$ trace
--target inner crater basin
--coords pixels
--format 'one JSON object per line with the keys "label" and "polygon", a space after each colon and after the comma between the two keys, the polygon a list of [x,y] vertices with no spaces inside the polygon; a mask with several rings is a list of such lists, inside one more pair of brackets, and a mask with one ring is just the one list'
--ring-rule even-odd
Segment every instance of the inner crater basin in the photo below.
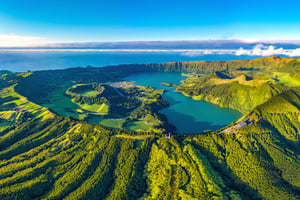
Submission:
{"label": "inner crater basin", "polygon": [[135,84],[145,86],[150,86],[156,89],[167,91],[162,94],[163,98],[169,101],[170,105],[169,107],[159,111],[161,113],[166,115],[170,124],[176,126],[178,134],[198,134],[206,130],[217,130],[227,125],[241,117],[242,113],[232,109],[228,108],[222,108],[218,106],[202,100],[195,100],[180,93],[175,91],[177,89],[174,87],[166,86],[160,84],[163,82],[174,84],[180,84],[181,79],[182,80],[186,78],[180,74],[182,73],[164,72],[157,72],[153,73],[143,73],[131,75],[124,78],[127,81],[135,81]]}

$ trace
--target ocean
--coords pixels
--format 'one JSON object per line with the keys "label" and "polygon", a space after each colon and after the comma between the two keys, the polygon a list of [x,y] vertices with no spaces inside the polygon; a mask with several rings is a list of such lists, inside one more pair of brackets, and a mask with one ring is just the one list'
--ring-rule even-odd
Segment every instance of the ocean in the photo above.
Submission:
{"label": "ocean", "polygon": [[61,51],[63,52],[54,51],[40,52],[36,51],[32,52],[21,51],[11,52],[0,51],[0,70],[7,70],[15,72],[22,72],[42,70],[47,70],[62,69],[76,67],[84,67],[89,66],[100,67],[112,65],[127,64],[137,64],[154,63],[171,62],[194,61],[198,61],[202,60],[209,61],[224,60],[247,59],[252,59],[260,57],[258,56],[249,56],[243,55],[239,56],[226,54],[208,55],[192,55],[181,52],[141,52],[115,51],[116,52],[87,52]]}

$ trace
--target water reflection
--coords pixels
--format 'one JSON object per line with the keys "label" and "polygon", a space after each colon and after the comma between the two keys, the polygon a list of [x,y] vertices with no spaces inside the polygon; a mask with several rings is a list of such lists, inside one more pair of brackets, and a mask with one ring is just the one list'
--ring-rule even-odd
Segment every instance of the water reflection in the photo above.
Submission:
{"label": "water reflection", "polygon": [[223,127],[242,116],[242,114],[232,109],[226,108],[220,108],[219,106],[203,101],[197,101],[173,90],[176,88],[160,85],[161,82],[165,82],[177,84],[183,79],[185,78],[180,75],[180,73],[171,73],[162,72],[158,73],[151,73],[137,74],[124,78],[130,81],[135,81],[137,85],[151,86],[157,89],[163,89],[168,91],[163,94],[163,98],[169,101],[170,105],[169,107],[162,110],[159,112],[166,115],[170,124],[176,126],[178,133],[183,134],[193,134],[200,133],[205,130],[217,130]]}

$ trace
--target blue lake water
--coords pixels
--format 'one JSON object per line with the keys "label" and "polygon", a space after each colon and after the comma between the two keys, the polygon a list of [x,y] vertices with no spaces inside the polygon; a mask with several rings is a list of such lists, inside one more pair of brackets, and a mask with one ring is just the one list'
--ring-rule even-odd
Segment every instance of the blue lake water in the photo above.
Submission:
{"label": "blue lake water", "polygon": [[241,117],[242,115],[241,113],[232,109],[226,108],[222,108],[216,105],[203,101],[197,101],[183,95],[183,94],[176,92],[174,87],[170,87],[161,85],[160,83],[163,82],[178,84],[185,78],[179,73],[172,73],[161,72],[157,73],[144,73],[132,75],[124,79],[130,81],[134,81],[138,85],[147,86],[151,86],[157,89],[163,89],[168,91],[163,94],[163,98],[170,102],[170,106],[167,108],[159,111],[167,116],[169,123],[175,125],[178,133],[185,134],[194,134],[199,133],[205,130],[217,130],[227,125]]}

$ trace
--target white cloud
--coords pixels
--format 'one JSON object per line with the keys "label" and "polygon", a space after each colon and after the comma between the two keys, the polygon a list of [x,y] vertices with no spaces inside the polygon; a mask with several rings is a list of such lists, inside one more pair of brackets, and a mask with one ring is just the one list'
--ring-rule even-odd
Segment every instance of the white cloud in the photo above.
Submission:
{"label": "white cloud", "polygon": [[300,56],[300,48],[298,48],[293,50],[289,53],[289,56],[292,57]]}
{"label": "white cloud", "polygon": [[31,46],[39,44],[42,40],[46,39],[47,38],[38,37],[28,36],[12,35],[0,34],[0,47],[16,47]]}
{"label": "white cloud", "polygon": [[195,57],[199,56],[206,55],[212,55],[216,54],[214,55],[227,54],[233,54],[237,51],[233,50],[221,50],[205,49],[200,49],[202,50],[198,49],[200,50],[174,50],[177,51],[182,51],[184,52],[180,54],[183,56]]}
{"label": "white cloud", "polygon": [[241,48],[235,52],[235,55],[241,56],[240,55],[260,56],[264,56],[279,55],[283,55],[291,57],[300,56],[300,48],[294,49],[288,49],[278,48],[276,49],[273,45],[267,46],[260,44],[259,44],[254,47],[254,48],[250,50],[246,50],[242,48]]}
{"label": "white cloud", "polygon": [[186,51],[181,54],[182,55],[184,56],[195,57],[203,55],[215,54],[218,52],[214,52],[211,50],[196,50],[194,51]]}
{"label": "white cloud", "polygon": [[229,54],[229,55],[233,54],[237,56],[245,55],[252,56],[263,56],[282,55],[292,57],[299,57],[300,55],[300,48],[294,49],[290,49],[276,48],[272,45],[268,46],[261,44],[257,44],[256,46],[251,49],[245,49],[241,47],[237,50],[207,50],[209,49],[201,50],[195,50],[185,51],[180,55],[185,56],[195,57],[205,55],[212,55]]}
{"label": "white cloud", "polygon": [[240,49],[235,52],[235,55],[239,56],[242,55],[249,55],[249,53],[246,49],[245,51],[241,46]]}
{"label": "white cloud", "polygon": [[[171,50],[162,48],[163,49],[142,49],[126,48],[126,46],[120,49],[108,48],[99,49],[97,46],[100,46],[106,43],[90,43],[83,42],[71,43],[53,42],[49,42],[46,38],[29,36],[11,35],[0,34],[0,47],[1,47],[0,51],[98,51],[115,51],[138,52],[180,52],[181,55],[184,56],[194,57],[206,55],[234,55],[239,56],[243,55],[252,56],[263,56],[280,55],[292,57],[300,57],[300,48],[294,49],[275,48],[274,44],[267,43],[270,45],[262,44],[257,44],[251,49],[244,49],[242,46],[238,49],[175,49]],[[91,49],[81,48],[72,48],[72,46],[77,47],[92,46],[96,48]],[[8,49],[2,48],[4,47],[29,47],[27,48],[12,48]],[[29,49],[32,47],[45,47],[45,49]],[[70,48],[62,49],[58,47],[71,46]],[[56,47],[58,48],[48,48],[50,47]],[[118,45],[118,43],[115,44]]]}

